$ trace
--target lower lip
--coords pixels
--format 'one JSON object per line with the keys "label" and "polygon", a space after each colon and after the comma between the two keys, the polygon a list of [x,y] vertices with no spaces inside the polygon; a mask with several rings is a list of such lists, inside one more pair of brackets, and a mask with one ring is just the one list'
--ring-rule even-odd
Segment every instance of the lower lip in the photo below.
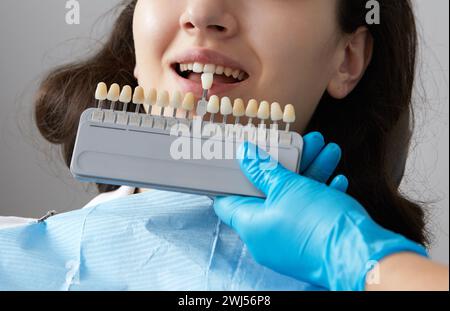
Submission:
{"label": "lower lip", "polygon": [[[201,83],[196,81],[192,81],[184,78],[178,75],[176,71],[172,69],[172,73],[174,74],[178,84],[181,86],[181,91],[185,93],[192,92],[195,96],[199,98],[202,96],[203,92]],[[212,95],[224,95],[233,89],[243,85],[247,80],[235,83],[214,83],[212,87],[209,92]]]}

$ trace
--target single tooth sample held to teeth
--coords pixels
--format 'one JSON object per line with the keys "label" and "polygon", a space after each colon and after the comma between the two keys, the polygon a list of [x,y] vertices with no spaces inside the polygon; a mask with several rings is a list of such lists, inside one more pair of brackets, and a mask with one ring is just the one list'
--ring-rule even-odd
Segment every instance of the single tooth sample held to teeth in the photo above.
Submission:
{"label": "single tooth sample held to teeth", "polygon": [[[210,89],[212,88],[214,80],[214,73],[208,73],[203,73],[201,76],[202,88],[203,92],[202,93],[202,97],[199,101],[197,105],[196,115],[203,121],[204,114],[205,115],[208,111],[208,94]],[[212,70],[212,68],[209,69]]]}
{"label": "single tooth sample held to teeth", "polygon": [[[237,78],[243,73],[214,65],[192,64],[192,68],[201,72],[201,88],[204,96],[197,98],[194,92],[182,93],[176,90],[158,90],[154,88],[139,86],[134,89],[127,85],[122,88],[115,83],[108,87],[103,81],[97,85],[92,104],[81,116],[71,165],[71,173],[80,181],[191,193],[212,196],[235,195],[259,197],[264,198],[264,194],[254,187],[243,174],[236,159],[238,147],[247,139],[267,151],[285,167],[294,172],[298,172],[303,148],[303,138],[297,133],[291,132],[290,128],[296,119],[294,105],[288,105],[283,109],[279,102],[253,99],[249,100],[246,105],[244,99],[209,93],[213,88],[218,70]],[[210,121],[204,125],[203,120],[205,113],[210,113]],[[248,118],[247,127],[240,124],[243,117]],[[136,106],[133,112],[127,112],[131,102]],[[278,126],[282,120],[287,127],[279,131]],[[189,64],[181,64],[181,70],[189,70]],[[109,101],[110,109],[102,109],[105,101]],[[259,126],[253,125],[255,119],[259,120]],[[221,120],[216,120],[218,114],[222,116]],[[119,102],[122,106],[116,107]]]}
{"label": "single tooth sample held to teeth", "polygon": [[201,77],[203,90],[210,90],[212,87],[214,80],[214,73],[203,73]]}

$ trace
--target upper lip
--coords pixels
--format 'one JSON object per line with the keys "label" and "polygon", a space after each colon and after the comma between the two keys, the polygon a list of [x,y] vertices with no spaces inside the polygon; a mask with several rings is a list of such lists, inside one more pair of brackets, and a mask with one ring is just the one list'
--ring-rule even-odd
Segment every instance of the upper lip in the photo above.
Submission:
{"label": "upper lip", "polygon": [[233,69],[238,69],[245,72],[249,74],[247,69],[243,65],[237,61],[231,58],[213,50],[204,48],[195,48],[193,49],[187,50],[179,54],[172,58],[171,65],[178,63],[180,64],[193,63],[212,64],[219,66],[227,67]]}

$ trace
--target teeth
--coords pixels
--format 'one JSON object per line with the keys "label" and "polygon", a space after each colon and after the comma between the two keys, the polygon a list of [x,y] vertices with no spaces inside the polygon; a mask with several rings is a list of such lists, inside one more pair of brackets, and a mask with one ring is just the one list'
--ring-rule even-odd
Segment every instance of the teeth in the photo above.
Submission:
{"label": "teeth", "polygon": [[169,96],[169,95],[168,91],[163,91],[158,93],[156,104],[157,106],[162,108],[165,107],[169,106],[170,101]]}
{"label": "teeth", "polygon": [[115,84],[112,84],[107,95],[107,99],[112,102],[116,102],[119,100],[120,94],[120,87],[118,84],[114,83]]}
{"label": "teeth", "polygon": [[182,95],[182,93],[178,91],[175,91],[173,94],[173,96],[170,102],[170,107],[174,109],[179,109],[181,107],[183,98]]}
{"label": "teeth", "polygon": [[220,110],[221,114],[225,116],[229,115],[233,113],[233,109],[231,101],[229,97],[223,97],[221,100],[221,105]]}
{"label": "teeth", "polygon": [[224,75],[227,77],[232,77],[237,80],[242,81],[246,77],[246,73],[240,70],[213,64],[202,64],[198,62],[194,63],[179,64],[179,69],[181,72],[192,71],[195,73],[204,73],[220,75]]}
{"label": "teeth", "polygon": [[222,66],[217,66],[216,69],[215,73],[218,75],[220,75],[224,74],[224,72],[225,68]]}
{"label": "teeth", "polygon": [[187,111],[191,111],[194,109],[195,103],[195,97],[193,93],[191,92],[190,92],[186,94],[182,104],[182,108]]}
{"label": "teeth", "polygon": [[254,118],[257,117],[258,111],[258,103],[255,99],[251,99],[248,103],[246,110],[246,116],[250,118]]}
{"label": "teeth", "polygon": [[241,117],[245,115],[245,108],[244,101],[241,99],[239,98],[234,101],[233,112],[233,116],[236,117]]}
{"label": "teeth", "polygon": [[203,73],[201,77],[202,82],[202,86],[203,90],[210,90],[212,87],[214,79],[214,73]]}
{"label": "teeth", "polygon": [[131,102],[132,98],[132,89],[130,86],[126,85],[127,86],[124,86],[120,95],[119,100],[121,102],[127,104]]}
{"label": "teeth", "polygon": [[283,112],[279,103],[275,102],[271,105],[271,117],[272,121],[277,122],[283,119]]}
{"label": "teeth", "polygon": [[203,72],[205,73],[209,73],[214,74],[216,70],[216,66],[213,64],[208,64],[204,66]]}
{"label": "teeth", "polygon": [[193,71],[196,73],[203,73],[204,67],[204,65],[199,63],[194,63],[193,67]]}
{"label": "teeth", "polygon": [[236,79],[238,78],[241,72],[240,70],[234,70],[232,73],[233,78]]}
{"label": "teeth", "polygon": [[145,104],[151,106],[152,106],[156,105],[157,99],[157,90],[153,88],[151,89],[150,89],[145,98]]}
{"label": "teeth", "polygon": [[283,118],[283,122],[288,123],[294,123],[296,119],[296,115],[294,106],[290,104],[285,107]]}
{"label": "teeth", "polygon": [[102,82],[98,84],[95,94],[95,99],[98,100],[102,101],[107,99],[108,95],[108,91],[107,86],[104,82]]}
{"label": "teeth", "polygon": [[220,100],[218,96],[214,95],[210,97],[207,107],[207,112],[212,114],[216,114],[219,112],[220,108]]}
{"label": "teeth", "polygon": [[258,119],[262,120],[266,120],[270,118],[270,106],[269,102],[265,101],[262,101],[258,110],[258,111],[257,115]]}
{"label": "teeth", "polygon": [[225,67],[224,73],[226,77],[230,77],[232,75],[233,71],[232,69],[227,67],[226,69]]}

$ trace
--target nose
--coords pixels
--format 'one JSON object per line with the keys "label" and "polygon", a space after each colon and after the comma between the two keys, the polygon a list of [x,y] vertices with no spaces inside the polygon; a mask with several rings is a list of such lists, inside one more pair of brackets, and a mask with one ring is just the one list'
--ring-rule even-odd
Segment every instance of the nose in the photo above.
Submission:
{"label": "nose", "polygon": [[180,26],[186,33],[192,36],[205,37],[213,37],[217,39],[224,39],[232,37],[237,33],[238,27],[238,23],[234,15],[228,11],[224,0],[188,0],[185,11],[180,18]]}

